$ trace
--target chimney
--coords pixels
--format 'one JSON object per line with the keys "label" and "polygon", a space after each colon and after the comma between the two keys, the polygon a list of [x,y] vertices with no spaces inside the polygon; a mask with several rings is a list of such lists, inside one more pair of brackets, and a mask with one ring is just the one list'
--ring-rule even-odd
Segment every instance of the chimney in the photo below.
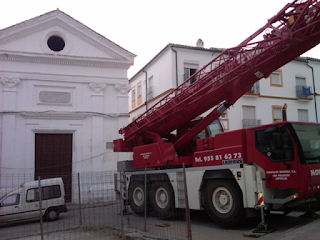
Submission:
{"label": "chimney", "polygon": [[199,38],[197,42],[196,43],[196,47],[200,47],[203,48],[204,47],[204,43],[202,39]]}

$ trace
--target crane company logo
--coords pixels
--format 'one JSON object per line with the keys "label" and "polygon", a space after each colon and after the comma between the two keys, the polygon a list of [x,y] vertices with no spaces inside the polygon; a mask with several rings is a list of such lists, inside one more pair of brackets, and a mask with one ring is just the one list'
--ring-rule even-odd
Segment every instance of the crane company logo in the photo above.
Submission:
{"label": "crane company logo", "polygon": [[320,169],[316,169],[309,171],[311,172],[311,176],[316,176],[320,175]]}
{"label": "crane company logo", "polygon": [[142,158],[146,160],[147,159],[149,159],[151,154],[153,153],[151,152],[147,152],[145,153],[140,153],[140,156],[142,156]]}

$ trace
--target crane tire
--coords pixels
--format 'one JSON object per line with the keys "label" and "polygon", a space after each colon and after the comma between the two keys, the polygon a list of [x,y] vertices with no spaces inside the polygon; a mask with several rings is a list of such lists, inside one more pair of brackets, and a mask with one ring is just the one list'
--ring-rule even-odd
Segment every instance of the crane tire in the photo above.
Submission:
{"label": "crane tire", "polygon": [[138,181],[136,182],[131,182],[129,186],[128,192],[128,196],[129,204],[134,213],[138,214],[136,215],[144,216],[145,208],[145,187],[143,183]]}
{"label": "crane tire", "polygon": [[244,219],[245,213],[243,206],[243,200],[242,193],[237,183],[233,180],[211,180],[208,181],[204,190],[203,196],[204,206],[209,216],[217,223],[225,227],[233,227],[240,223]]}
{"label": "crane tire", "polygon": [[151,197],[150,202],[155,215],[159,218],[162,219],[168,219],[174,217],[176,212],[175,209],[174,193],[171,184],[167,182],[154,182],[152,183],[151,192]]}

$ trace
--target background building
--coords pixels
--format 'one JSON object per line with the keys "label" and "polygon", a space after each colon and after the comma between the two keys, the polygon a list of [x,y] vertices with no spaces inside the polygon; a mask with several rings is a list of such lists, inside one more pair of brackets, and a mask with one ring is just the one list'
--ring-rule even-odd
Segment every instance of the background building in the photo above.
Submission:
{"label": "background building", "polygon": [[128,93],[130,89],[128,85],[127,71],[133,64],[135,55],[106,38],[100,35],[58,9],[40,16],[7,28],[0,31],[0,159],[1,175],[13,173],[21,173],[44,177],[57,173],[63,173],[70,174],[74,172],[114,170],[119,157],[118,153],[113,153],[113,139],[119,138],[118,129],[127,124],[128,120]]}
{"label": "background building", "polygon": [[[273,73],[268,78],[262,79],[254,85],[250,91],[242,97],[220,117],[226,130],[231,130],[275,122],[282,120],[281,108],[287,103],[287,119],[290,121],[297,121],[318,122],[318,113],[320,109],[320,100],[316,93],[320,91],[320,60],[306,57],[299,57],[279,69]],[[174,89],[193,74],[221,53],[224,49],[212,48],[203,48],[203,41],[199,39],[196,47],[173,44],[169,44],[129,80],[131,91],[129,94],[129,111],[131,120],[133,120],[161,99],[165,94]]]}

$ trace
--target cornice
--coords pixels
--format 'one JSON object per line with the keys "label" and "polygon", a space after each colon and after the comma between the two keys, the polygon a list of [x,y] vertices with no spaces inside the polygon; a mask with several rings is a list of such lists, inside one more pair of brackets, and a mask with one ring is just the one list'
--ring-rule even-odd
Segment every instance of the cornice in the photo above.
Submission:
{"label": "cornice", "polygon": [[60,19],[55,18],[48,21],[36,25],[9,35],[0,39],[0,45],[8,43],[13,41],[30,35],[47,29],[51,27],[58,26],[79,38],[89,44],[93,46],[103,52],[111,56],[116,59],[121,60],[127,59],[117,53],[113,51],[112,51],[107,47],[81,32]]}
{"label": "cornice", "polygon": [[40,63],[46,64],[61,65],[68,65],[81,66],[90,67],[111,68],[119,68],[128,69],[131,65],[132,64],[121,61],[123,62],[115,62],[93,60],[89,60],[70,58],[57,57],[49,56],[27,56],[15,54],[9,54],[3,53],[5,54],[0,54],[0,60],[16,62]]}
{"label": "cornice", "polygon": [[40,113],[24,112],[26,113],[21,113],[24,117],[26,119],[48,119],[53,120],[51,119],[58,120],[81,120],[85,119],[88,115],[89,114],[82,114],[64,113]]}

